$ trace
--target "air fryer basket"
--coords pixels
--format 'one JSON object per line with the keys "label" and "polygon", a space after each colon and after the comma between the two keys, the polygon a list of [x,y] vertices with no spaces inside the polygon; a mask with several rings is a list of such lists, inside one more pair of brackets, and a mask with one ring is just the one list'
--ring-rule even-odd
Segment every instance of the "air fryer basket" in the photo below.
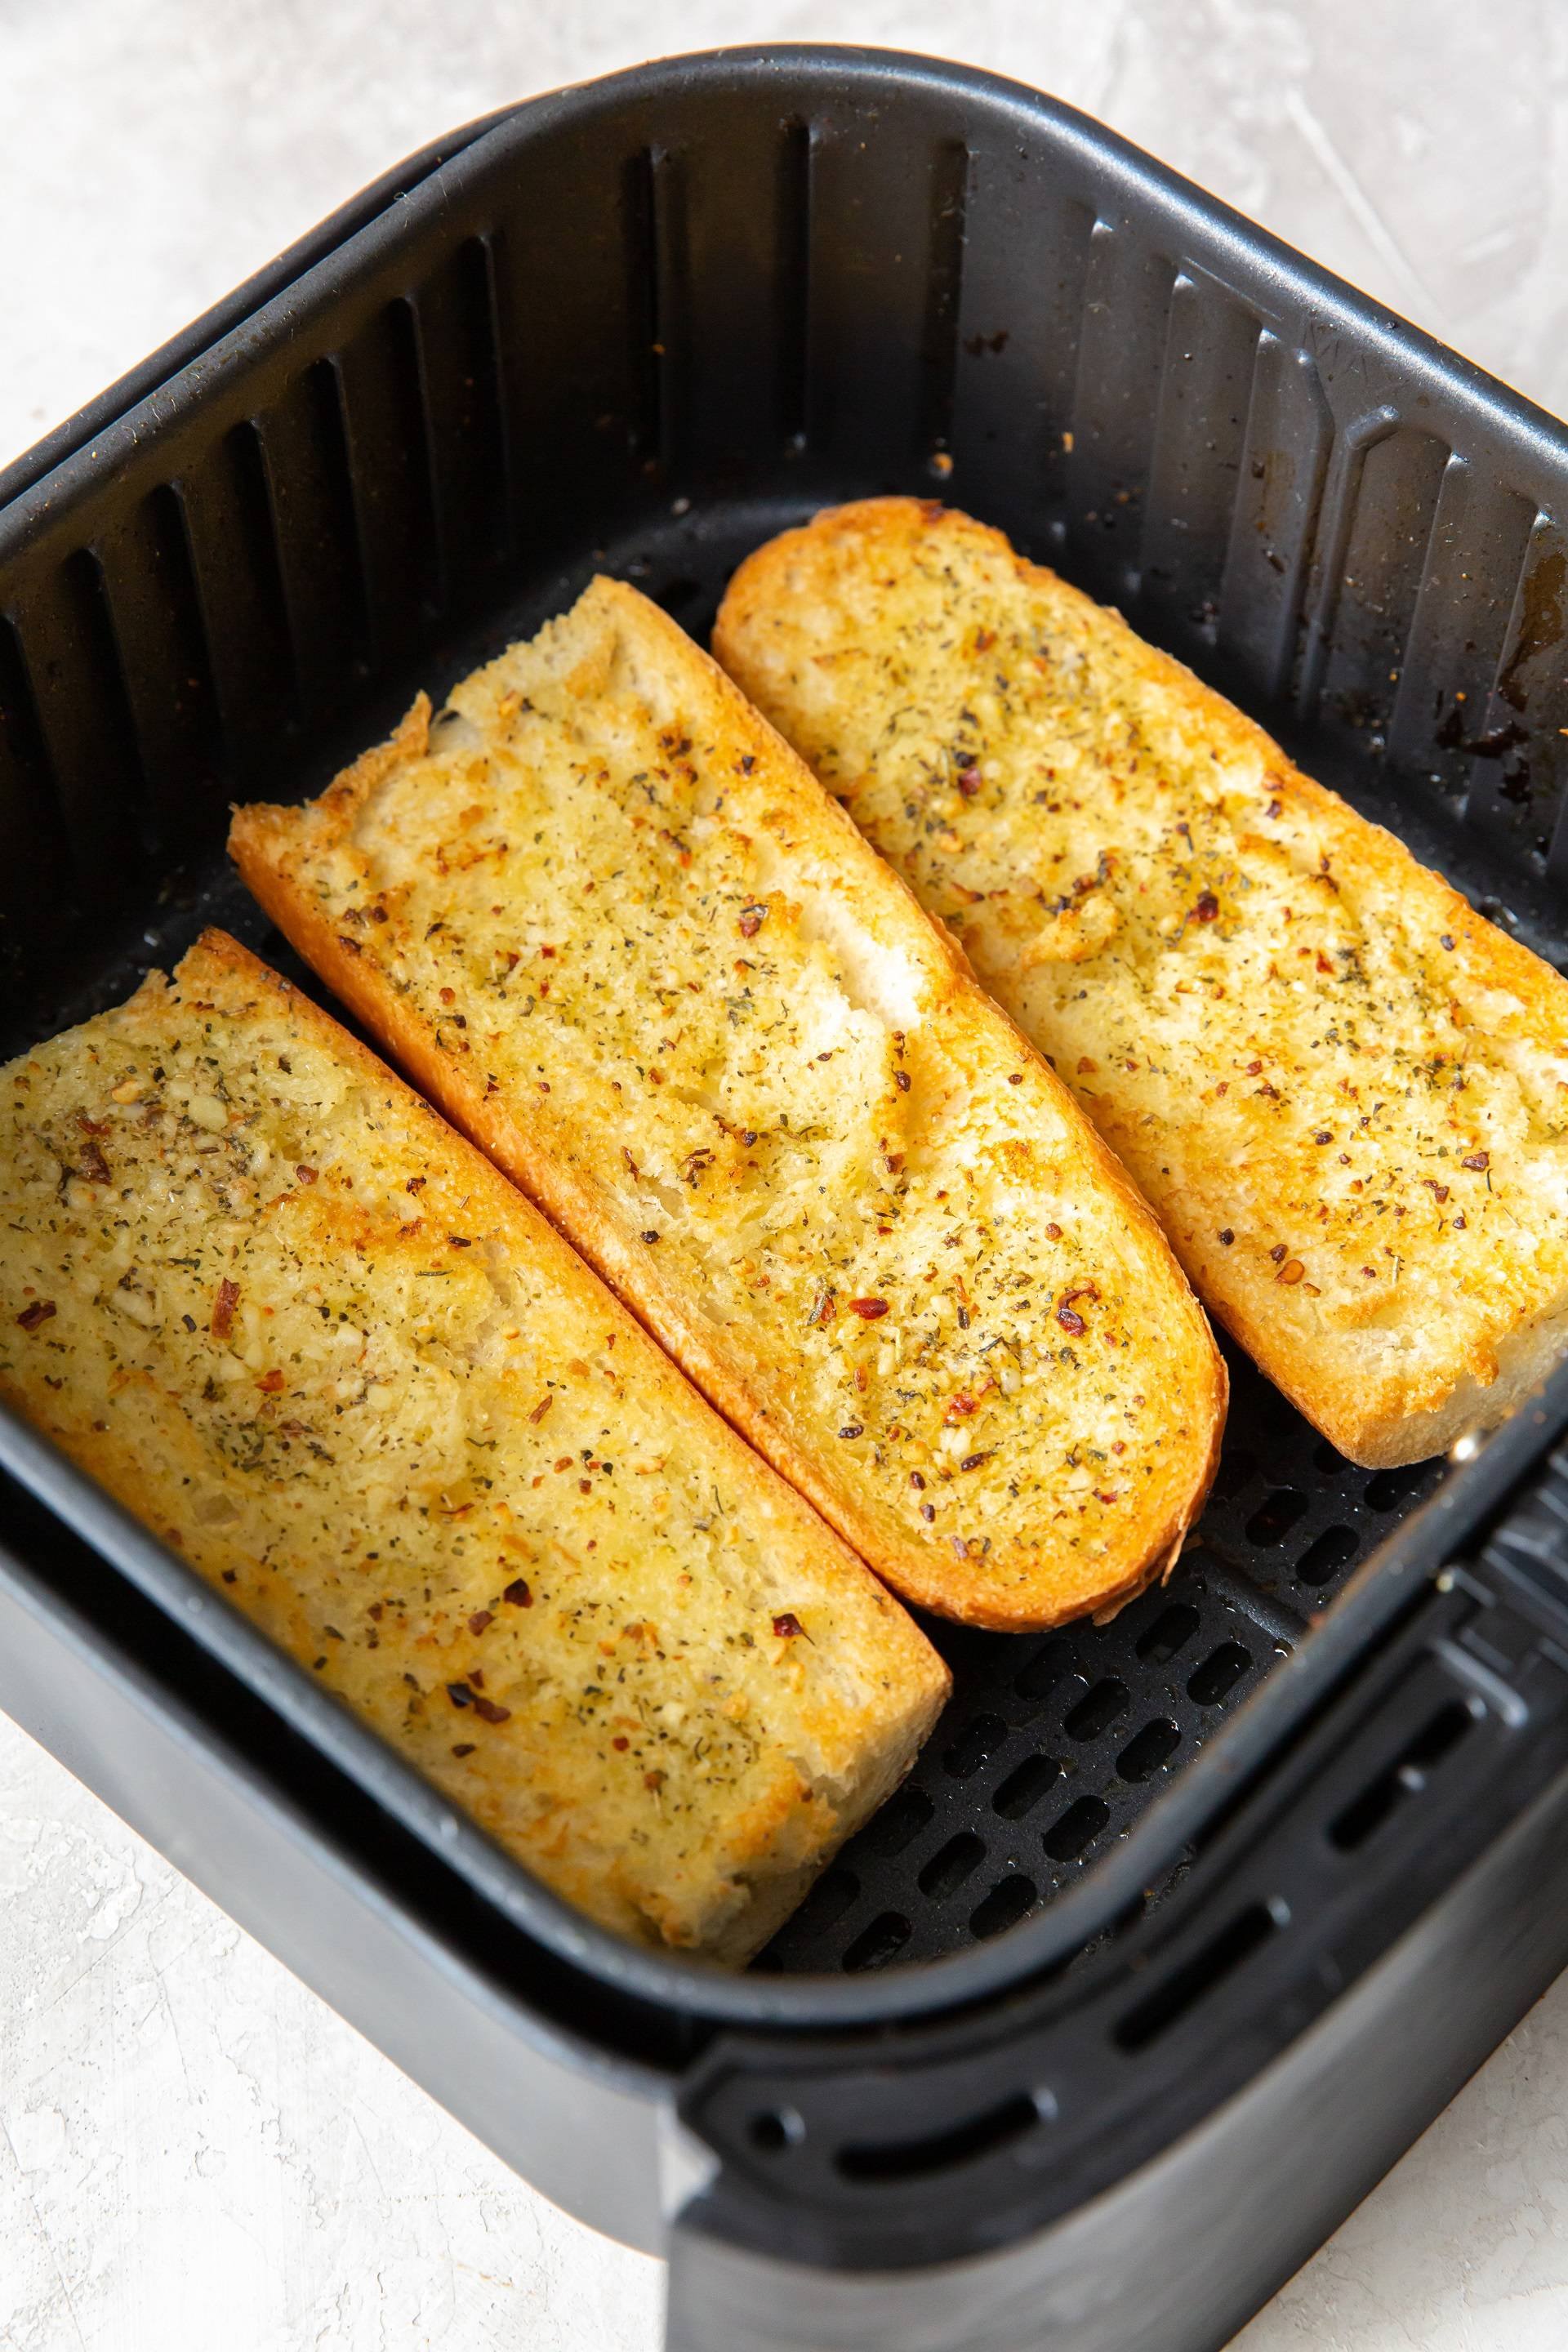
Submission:
{"label": "air fryer basket", "polygon": [[[1065,108],[968,70],[863,51],[786,49],[682,59],[526,105],[417,158],[0,479],[0,931],[7,1052],[114,1000],[216,919],[310,984],[226,868],[221,843],[232,799],[310,793],[403,709],[559,610],[598,568],[634,579],[702,638],[733,564],[763,536],[834,499],[894,488],[952,499],[1122,609],[1549,958],[1565,956],[1564,433],[1544,417]],[[1031,1640],[933,1628],[955,1672],[952,1705],[913,1773],[743,1979],[630,1951],[567,1913],[29,1431],[0,1421],[0,1700],[531,2177],[589,2219],[673,2253],[670,2342],[681,2352],[884,2344],[1198,2352],[1218,2344],[1402,2148],[1568,1956],[1568,1580],[1567,1375],[1452,1466],[1356,1471],[1234,1355],[1234,1402],[1216,1493],[1175,1576],[1110,1624]]]}

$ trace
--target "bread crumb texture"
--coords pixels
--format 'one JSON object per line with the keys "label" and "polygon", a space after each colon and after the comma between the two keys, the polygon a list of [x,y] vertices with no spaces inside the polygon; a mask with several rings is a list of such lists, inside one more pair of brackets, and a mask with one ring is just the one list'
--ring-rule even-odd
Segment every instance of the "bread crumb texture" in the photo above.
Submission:
{"label": "bread crumb texture", "polygon": [[798,761],[671,621],[626,586],[598,581],[568,615],[461,684],[432,725],[425,709],[307,809],[241,811],[232,842],[247,879],[285,929],[445,1108],[585,1251],[724,1412],[899,1590],[938,1612],[998,1626],[1042,1624],[1116,1603],[1172,1559],[1208,1485],[1224,1407],[1224,1374],[1205,1322],[1150,1214],[1065,1091]]}
{"label": "bread crumb texture", "polygon": [[897,1783],[941,1705],[948,1678],[925,1640],[837,1538],[710,1411],[612,1297],[517,1192],[337,1025],[221,934],[208,934],[175,973],[0,1073],[0,1136],[8,1211],[0,1237],[0,1391],[550,1885],[598,1920],[640,1940],[738,1960],[763,1941],[837,1844]]}
{"label": "bread crumb texture", "polygon": [[910,499],[841,508],[762,549],[735,577],[715,634],[720,658],[933,912],[955,930],[982,979],[1067,1080],[1155,1206],[1199,1292],[1298,1405],[1351,1457],[1372,1465],[1419,1459],[1508,1409],[1568,1341],[1568,985],[1379,829],[1298,771],[1259,729],[1107,612],[968,518]]}

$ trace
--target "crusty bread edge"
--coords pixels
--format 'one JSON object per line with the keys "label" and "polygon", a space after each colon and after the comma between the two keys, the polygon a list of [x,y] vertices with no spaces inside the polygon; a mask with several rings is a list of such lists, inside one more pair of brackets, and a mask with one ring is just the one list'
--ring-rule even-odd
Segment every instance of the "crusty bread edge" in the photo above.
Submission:
{"label": "crusty bread edge", "polygon": [[[1435,869],[1423,866],[1394,834],[1363,816],[1340,795],[1300,770],[1260,725],[1205,683],[1184,664],[1141,636],[1114,607],[1102,604],[1048,568],[1020,554],[1000,530],[934,501],[889,495],[824,509],[806,524],[779,534],[746,557],[732,577],[716,619],[712,645],[721,665],[745,668],[734,643],[744,612],[768,607],[773,579],[800,549],[851,530],[939,521],[992,545],[1026,585],[1038,583],[1099,625],[1124,631],[1150,676],[1167,690],[1198,729],[1256,752],[1354,859],[1368,863],[1386,887],[1394,888],[1413,870],[1448,899],[1457,935],[1461,923],[1470,931],[1464,949],[1468,978],[1506,991],[1545,1016],[1556,976],[1526,947],[1489,923]],[[1468,1430],[1494,1427],[1536,1385],[1568,1344],[1568,1288],[1498,1344],[1499,1372],[1489,1385],[1462,1373],[1447,1401],[1431,1411],[1380,1406],[1360,1380],[1348,1388],[1303,1369],[1291,1334],[1271,1328],[1246,1296],[1224,1284],[1225,1262],[1166,1224],[1167,1238],[1205,1306],[1298,1408],[1350,1461],[1367,1468],[1394,1467],[1431,1457]]]}
{"label": "crusty bread edge", "polygon": [[[689,667],[717,705],[716,722],[760,738],[801,799],[792,812],[813,830],[815,850],[845,863],[862,894],[870,891],[926,962],[939,964],[938,998],[950,993],[975,1021],[999,1023],[1046,1090],[1058,1098],[1093,1176],[1112,1193],[1156,1261],[1164,1260],[1180,1304],[1188,1305],[1206,1364],[1192,1363],[1194,1458],[1191,1477],[1169,1511],[1137,1536],[1133,1556],[1104,1588],[1057,1610],[1026,1599],[1014,1608],[952,1590],[921,1549],[887,1545],[869,1515],[855,1509],[852,1491],[824,1479],[816,1460],[770,1413],[648,1255],[624,1242],[590,1184],[535,1143],[409,1013],[389,979],[342,936],[294,876],[290,840],[300,812],[258,803],[235,810],[228,848],[249,890],[302,957],[390,1050],[421,1091],[534,1202],[603,1277],[718,1411],[900,1595],[933,1613],[995,1631],[1041,1631],[1084,1614],[1110,1615],[1172,1568],[1206,1499],[1218,1463],[1228,1391],[1226,1369],[1159,1223],[1131,1178],[1065,1086],[1001,1007],[984,995],[954,937],[923,909],[909,886],[877,855],[847,814],[721,668],[661,611],[622,583],[597,578],[593,590],[614,603],[622,625],[654,635],[656,653]],[[318,807],[354,809],[401,761],[425,753],[431,706],[421,695],[390,740],[370,750],[328,788]]]}

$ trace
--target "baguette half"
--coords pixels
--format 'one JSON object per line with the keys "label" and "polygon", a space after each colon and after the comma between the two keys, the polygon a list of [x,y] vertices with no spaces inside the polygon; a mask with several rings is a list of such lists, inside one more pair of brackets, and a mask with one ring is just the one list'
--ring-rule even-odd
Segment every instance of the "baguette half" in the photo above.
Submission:
{"label": "baguette half", "polygon": [[600,579],[568,614],[463,683],[432,726],[427,704],[308,807],[240,810],[230,844],[247,882],[286,934],[444,1108],[588,1255],[721,1409],[900,1593],[944,1614],[1001,1628],[1040,1626],[1117,1605],[1173,1560],[1209,1486],[1224,1412],[1225,1375],[1205,1320],[1149,1212],[1066,1091],[976,986],[963,961],[794,755],[676,625],[631,588]]}
{"label": "baguette half", "polygon": [[907,499],[845,506],[763,547],[736,573],[714,635],[718,657],[963,944],[981,979],[1063,1075],[1157,1209],[1197,1291],[1280,1387],[1349,1458],[1373,1467],[1421,1459],[1504,1415],[1568,1343],[1568,985],[1341,799],[1300,772],[1263,731],[1108,612],[963,515]]}
{"label": "baguette half", "polygon": [[642,1942],[740,1962],[763,1943],[834,1849],[898,1784],[944,1701],[949,1676],[929,1643],[836,1535],[722,1423],[587,1267],[507,1181],[334,1022],[222,933],[207,932],[174,973],[0,1072],[0,1146],[8,1212],[0,1231],[0,1391],[547,1884],[597,1920]]}

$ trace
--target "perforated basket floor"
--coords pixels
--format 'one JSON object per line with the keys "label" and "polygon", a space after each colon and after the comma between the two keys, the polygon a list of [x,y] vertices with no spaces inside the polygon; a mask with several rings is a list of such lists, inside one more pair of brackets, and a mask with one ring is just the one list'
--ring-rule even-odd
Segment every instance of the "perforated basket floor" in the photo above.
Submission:
{"label": "perforated basket floor", "polygon": [[1050,1897],[1127,1831],[1160,1790],[1296,1643],[1379,1538],[1441,1478],[1441,1461],[1373,1473],[1350,1465],[1228,1344],[1233,1396],[1220,1468],[1208,1507],[1173,1574],[1101,1628],[1084,1622],[1037,1639],[980,1633],[926,1621],[954,1672],[954,1697],[907,1782],[852,1843],[756,1964],[770,1970],[867,1969],[934,1958],[1001,1932]]}

